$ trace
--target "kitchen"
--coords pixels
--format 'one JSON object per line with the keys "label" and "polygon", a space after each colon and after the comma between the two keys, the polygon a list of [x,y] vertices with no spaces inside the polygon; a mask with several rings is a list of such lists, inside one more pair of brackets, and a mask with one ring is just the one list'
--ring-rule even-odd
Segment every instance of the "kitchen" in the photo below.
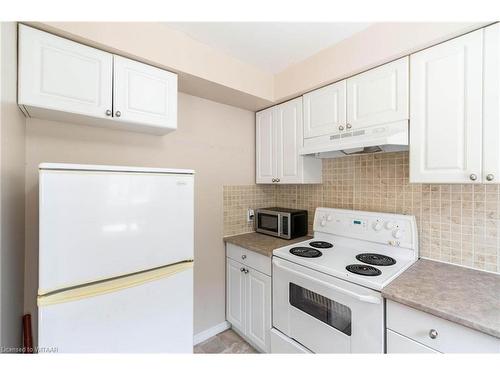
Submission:
{"label": "kitchen", "polygon": [[[167,22],[113,23],[97,22],[2,22],[2,178],[13,177],[2,189],[2,250],[2,308],[1,347],[56,348],[58,352],[225,353],[500,353],[500,246],[499,225],[500,131],[500,25],[494,21],[478,23],[336,23],[316,25],[261,23],[260,29],[271,41],[266,46],[258,36],[245,53],[238,49],[256,28],[250,24]],[[285,40],[291,40],[290,52],[275,52],[284,61],[257,60]],[[152,35],[169,42],[184,53],[155,48]],[[290,36],[298,31],[318,40],[316,44]],[[374,52],[365,47],[399,35]],[[28,315],[32,322],[21,329],[21,317]]]}

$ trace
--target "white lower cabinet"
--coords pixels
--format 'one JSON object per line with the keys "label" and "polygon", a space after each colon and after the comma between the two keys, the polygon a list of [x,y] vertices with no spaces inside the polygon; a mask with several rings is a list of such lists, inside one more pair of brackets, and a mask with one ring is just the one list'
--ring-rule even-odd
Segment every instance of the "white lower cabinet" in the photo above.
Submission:
{"label": "white lower cabinet", "polygon": [[387,301],[387,353],[430,353],[434,352],[449,353],[500,353],[500,339],[421,311],[392,301]]}
{"label": "white lower cabinet", "polygon": [[246,334],[249,339],[259,347],[263,352],[270,352],[270,345],[271,313],[271,277],[248,267],[248,274],[246,274],[245,286],[246,318]]}
{"label": "white lower cabinet", "polygon": [[391,330],[387,329],[386,341],[387,345],[387,353],[394,354],[403,354],[407,353],[422,354],[427,354],[440,353],[416,341],[410,339],[406,337]]}
{"label": "white lower cabinet", "polygon": [[231,326],[241,332],[245,332],[245,312],[246,308],[245,303],[245,286],[244,282],[245,280],[243,272],[241,272],[242,264],[227,258],[226,273],[226,314],[227,320],[233,325]]}
{"label": "white lower cabinet", "polygon": [[[270,352],[271,308],[271,276],[267,274],[263,273],[243,262],[236,261],[228,256],[226,270],[226,319],[232,324],[232,328],[259,350],[266,353]],[[267,259],[270,264],[271,258],[258,254],[253,254]]]}

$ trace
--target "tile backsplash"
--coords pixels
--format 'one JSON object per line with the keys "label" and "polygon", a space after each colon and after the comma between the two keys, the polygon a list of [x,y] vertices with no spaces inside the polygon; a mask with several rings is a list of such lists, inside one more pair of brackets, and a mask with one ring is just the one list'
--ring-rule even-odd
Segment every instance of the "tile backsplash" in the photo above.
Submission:
{"label": "tile backsplash", "polygon": [[312,224],[315,208],[321,206],[359,210],[411,214],[416,216],[419,232],[420,256],[500,273],[500,190],[497,185],[447,184],[409,184],[408,152],[363,155],[323,160],[323,183],[314,185],[262,185],[224,186],[224,236],[253,231],[253,224],[246,221],[246,208],[257,208],[276,205],[291,208],[303,208],[309,210],[309,231],[312,232]]}

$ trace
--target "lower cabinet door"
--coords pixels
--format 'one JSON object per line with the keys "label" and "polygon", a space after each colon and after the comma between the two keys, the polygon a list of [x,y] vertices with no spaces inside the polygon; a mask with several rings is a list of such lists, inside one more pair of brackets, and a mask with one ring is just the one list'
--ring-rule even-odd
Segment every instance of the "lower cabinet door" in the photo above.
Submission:
{"label": "lower cabinet door", "polygon": [[226,258],[227,262],[226,271],[226,315],[227,319],[232,325],[235,328],[243,334],[245,334],[245,311],[246,307],[245,290],[245,273],[242,271],[243,265],[228,258]]}
{"label": "lower cabinet door", "polygon": [[388,329],[387,330],[387,354],[404,353],[415,353],[419,354],[432,353],[440,353],[424,345],[397,333]]}
{"label": "lower cabinet door", "polygon": [[245,268],[249,271],[246,274],[246,304],[247,308],[246,323],[246,334],[250,341],[262,351],[269,353],[270,349],[271,312],[271,277],[250,268]]}

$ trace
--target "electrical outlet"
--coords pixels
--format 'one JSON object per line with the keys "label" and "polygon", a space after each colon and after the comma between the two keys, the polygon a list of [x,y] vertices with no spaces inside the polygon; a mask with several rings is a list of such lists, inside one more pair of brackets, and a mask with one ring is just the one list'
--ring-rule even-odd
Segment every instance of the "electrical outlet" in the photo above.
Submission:
{"label": "electrical outlet", "polygon": [[254,210],[250,208],[248,208],[247,211],[247,222],[253,222],[254,220]]}

